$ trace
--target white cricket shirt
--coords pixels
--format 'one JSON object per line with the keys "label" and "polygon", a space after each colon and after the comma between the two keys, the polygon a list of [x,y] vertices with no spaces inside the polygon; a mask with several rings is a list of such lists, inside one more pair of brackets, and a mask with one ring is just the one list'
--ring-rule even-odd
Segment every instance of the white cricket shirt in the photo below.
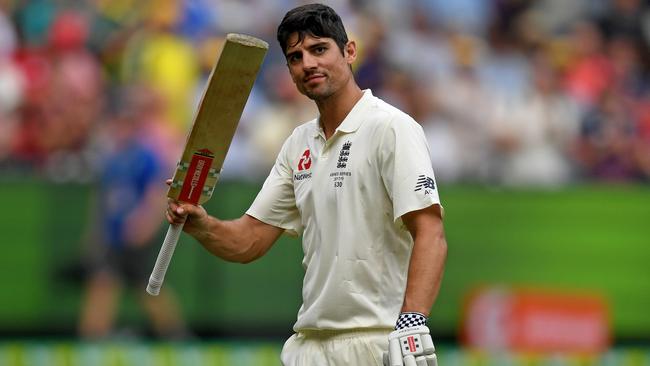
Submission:
{"label": "white cricket shirt", "polygon": [[302,295],[303,301],[293,330],[316,329],[392,328],[400,311],[405,291],[408,266],[413,240],[401,221],[402,214],[440,203],[427,144],[421,127],[411,117],[374,96],[366,89],[363,95],[328,141],[316,119],[297,127],[285,142],[269,175],[247,214],[295,235],[302,234],[304,278]]}

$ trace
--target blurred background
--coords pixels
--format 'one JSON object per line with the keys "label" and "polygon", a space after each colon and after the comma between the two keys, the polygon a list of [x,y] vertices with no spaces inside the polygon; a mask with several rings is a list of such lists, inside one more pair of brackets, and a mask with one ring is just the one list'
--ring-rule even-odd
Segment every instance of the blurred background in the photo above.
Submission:
{"label": "blurred background", "polygon": [[[167,277],[165,295],[155,299],[145,296],[141,278],[149,275],[163,234],[164,178],[171,175],[208,75],[226,32],[241,32],[262,38],[272,44],[228,155],[220,183],[206,209],[223,219],[239,217],[254,199],[282,144],[293,128],[315,116],[313,104],[294,89],[274,33],[285,12],[304,1],[220,0],[0,0],[0,212],[3,254],[0,258],[0,365],[277,365],[282,342],[289,336],[300,302],[302,273],[300,240],[283,237],[265,257],[249,265],[228,264],[211,256],[187,236],[182,238]],[[441,292],[429,322],[443,365],[650,365],[650,51],[650,2],[646,0],[324,0],[338,11],[361,52],[354,69],[359,85],[411,114],[425,129],[444,207],[449,256]]]}

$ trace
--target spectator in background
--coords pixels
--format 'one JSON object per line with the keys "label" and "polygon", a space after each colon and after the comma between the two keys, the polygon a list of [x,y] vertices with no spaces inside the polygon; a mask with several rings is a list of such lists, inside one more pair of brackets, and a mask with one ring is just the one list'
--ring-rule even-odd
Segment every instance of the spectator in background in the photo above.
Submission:
{"label": "spectator in background", "polygon": [[637,38],[648,47],[650,44],[650,25],[647,24],[650,20],[650,11],[646,0],[644,6],[644,0],[610,0],[606,9],[601,16],[597,17],[596,20],[604,34],[608,37],[624,36]]}
{"label": "spectator in background", "polygon": [[19,51],[17,60],[26,78],[26,97],[20,111],[20,122],[14,154],[24,162],[40,167],[50,165],[50,170],[57,173],[53,178],[58,179],[65,167],[65,159],[60,159],[64,154],[82,155],[95,124],[100,119],[103,108],[104,82],[99,61],[85,46],[88,35],[88,25],[86,17],[74,11],[56,13],[50,25],[46,43],[23,48]]}
{"label": "spectator in background", "polygon": [[643,112],[650,90],[647,64],[643,52],[648,50],[641,33],[641,26],[632,22],[626,25],[621,19],[636,19],[634,12],[643,13],[637,1],[615,1],[614,13],[604,18],[602,28],[607,36],[603,49],[603,55],[608,63],[608,82],[603,91],[598,95],[599,99],[593,103],[588,104],[581,122],[581,135],[577,142],[579,157],[585,176],[590,179],[612,181],[632,181],[647,178],[646,168],[648,159],[645,154],[648,150],[644,148],[643,133]]}
{"label": "spectator in background", "polygon": [[0,166],[7,161],[12,151],[17,127],[19,123],[18,108],[22,101],[24,90],[24,79],[22,74],[12,58],[17,42],[15,31],[5,12],[5,6],[0,3]]}
{"label": "spectator in background", "polygon": [[531,59],[526,53],[527,49],[521,44],[517,16],[522,9],[514,9],[503,6],[504,17],[495,19],[487,32],[484,46],[476,65],[478,77],[486,90],[490,90],[492,97],[508,103],[519,102],[516,100],[526,93],[530,85]]}
{"label": "spectator in background", "polygon": [[56,14],[49,33],[49,59],[51,63],[51,74],[48,82],[47,97],[41,101],[46,128],[44,140],[49,142],[46,146],[49,156],[47,163],[48,174],[56,181],[76,180],[87,181],[91,179],[89,170],[95,161],[82,161],[96,124],[103,117],[105,81],[103,77],[101,64],[96,56],[90,52],[86,46],[89,34],[89,26],[87,17],[75,11],[63,11]]}
{"label": "spectator in background", "polygon": [[637,37],[623,36],[618,35],[609,39],[607,51],[612,64],[613,76],[613,82],[610,88],[615,91],[624,95],[628,98],[637,99],[641,98],[650,91],[650,76],[644,66],[644,62],[650,61],[649,57],[648,48]]}
{"label": "spectator in background", "polygon": [[566,87],[571,97],[575,98],[579,102],[583,108],[587,109],[597,104],[600,100],[613,79],[613,71],[611,62],[605,52],[605,41],[600,30],[594,22],[590,21],[581,21],[574,25],[571,35],[571,47],[574,52],[574,59],[570,64],[566,73]]}
{"label": "spectator in background", "polygon": [[623,182],[640,178],[635,157],[635,143],[636,125],[634,117],[634,111],[621,94],[611,91],[603,95],[601,100],[586,113],[582,122],[579,144],[579,155],[587,178],[608,181]]}
{"label": "spectator in background", "polygon": [[472,0],[457,0],[453,1],[441,0],[415,0],[414,3],[419,4],[418,8],[422,11],[430,18],[433,23],[439,23],[444,24],[447,29],[453,29],[464,33],[477,35],[484,34],[488,27],[493,14],[493,6],[496,1]]}
{"label": "spectator in background", "polygon": [[[561,0],[537,0],[533,1],[529,1],[531,11],[529,20],[538,27],[544,38],[552,37],[565,32],[571,28],[578,20],[585,19],[590,17],[590,11],[601,1],[587,0],[573,0],[569,1]],[[512,2],[516,2],[519,0],[505,0]]]}
{"label": "spectator in background", "polygon": [[637,133],[635,147],[635,154],[641,174],[645,182],[650,182],[650,96],[646,96],[645,99],[640,100],[639,105],[637,108],[639,121],[638,122]]}
{"label": "spectator in background", "polygon": [[123,52],[130,38],[140,26],[142,4],[136,0],[96,0],[91,2],[86,2],[82,11],[87,17],[89,25],[89,35],[86,44],[89,51],[96,55],[101,62],[107,81],[106,92],[110,94],[117,88],[120,81],[120,72]]}
{"label": "spectator in background", "polygon": [[489,148],[487,119],[493,110],[493,98],[489,91],[480,81],[477,71],[477,66],[480,59],[479,54],[482,43],[478,38],[455,34],[449,37],[450,46],[453,51],[455,64],[450,76],[441,82],[435,83],[432,91],[434,100],[436,100],[439,106],[438,112],[440,117],[447,120],[452,133],[456,141],[454,145],[462,147],[458,152],[459,171],[455,173],[455,179],[470,181],[485,181],[488,175],[489,165],[489,155],[485,153]]}
{"label": "spectator in background", "polygon": [[18,42],[15,27],[10,18],[8,10],[9,6],[7,5],[5,1],[0,1],[0,54],[3,58],[11,56],[15,50]]}
{"label": "spectator in background", "polygon": [[355,76],[361,88],[378,90],[383,82],[383,70],[387,65],[388,61],[382,51],[383,46],[386,41],[387,33],[383,22],[375,16],[368,15],[360,18],[359,22],[360,32],[360,37],[364,40],[359,46],[359,64],[354,66]]}
{"label": "spectator in background", "polygon": [[14,18],[16,19],[16,23],[23,45],[28,48],[39,47],[47,42],[47,35],[51,24],[57,12],[57,5],[54,1],[46,0],[26,0],[19,2],[15,2]]}
{"label": "spectator in background", "polygon": [[24,83],[24,97],[18,109],[19,121],[13,140],[11,154],[15,164],[30,168],[43,166],[47,157],[46,138],[42,133],[44,129],[43,102],[47,97],[47,91],[52,71],[52,66],[46,48],[46,35],[56,10],[53,5],[45,1],[32,0],[24,3],[14,11],[13,16],[17,21],[16,27],[21,37],[20,42],[13,55],[17,65],[23,75]]}
{"label": "spectator in background", "polygon": [[463,166],[461,159],[462,150],[464,147],[460,146],[459,137],[456,133],[454,122],[442,111],[440,103],[436,96],[432,91],[431,84],[415,77],[414,75],[404,72],[403,76],[406,80],[406,87],[403,94],[406,98],[403,103],[407,110],[411,110],[412,116],[421,123],[429,148],[432,165],[436,172],[437,179],[447,182],[458,181],[461,177]]}
{"label": "spectator in background", "polygon": [[156,89],[164,100],[166,120],[183,135],[189,126],[193,115],[194,90],[200,79],[199,61],[194,46],[186,39],[177,35],[174,30],[180,20],[180,1],[167,0],[160,2],[151,2],[141,6],[144,8],[144,26],[131,36],[125,50],[122,66],[122,81],[130,83],[144,83]]}
{"label": "spectator in background", "polygon": [[490,122],[490,132],[493,168],[492,177],[496,182],[507,185],[556,187],[570,182],[574,177],[572,173],[571,148],[577,136],[579,125],[577,106],[564,94],[557,71],[546,53],[542,50],[536,52],[532,65],[532,85],[516,102],[499,109],[500,113],[496,114]]}
{"label": "spectator in background", "polygon": [[160,158],[161,168],[165,172],[171,172],[175,171],[175,166],[181,153],[185,135],[179,133],[166,118],[165,99],[161,96],[159,91],[152,87],[144,84],[129,84],[128,86],[121,89],[119,98],[128,100],[128,103],[123,103],[121,107],[123,113],[138,121],[139,129],[141,132],[138,136],[139,140],[148,147],[152,149]]}
{"label": "spectator in background", "polygon": [[272,166],[275,160],[275,156],[280,149],[284,141],[299,124],[309,120],[316,110],[310,100],[298,92],[290,77],[286,72],[286,68],[276,64],[273,71],[267,74],[268,85],[273,85],[270,102],[258,110],[252,118],[251,123],[254,127],[249,130],[251,146],[258,151],[258,156],[255,162],[261,171],[266,171],[268,166]]}
{"label": "spectator in background", "polygon": [[106,134],[106,149],[102,172],[96,194],[96,205],[93,217],[89,222],[88,245],[88,260],[89,274],[79,322],[79,335],[85,338],[95,339],[109,337],[114,330],[117,307],[121,290],[124,284],[131,288],[151,320],[155,334],[164,338],[179,338],[188,335],[174,296],[169,288],[163,290],[158,297],[146,296],[144,290],[155,255],[152,244],[158,242],[162,218],[159,213],[165,206],[165,186],[159,182],[169,174],[170,170],[165,158],[160,156],[160,147],[151,145],[161,141],[151,136],[160,136],[159,125],[148,123],[149,119],[143,118],[151,108],[152,96],[146,95],[147,89],[132,89],[125,95],[118,113],[110,122]]}
{"label": "spectator in background", "polygon": [[[384,43],[379,44],[382,56],[387,62],[389,66],[393,66],[395,71],[409,69],[417,79],[424,83],[436,80],[446,82],[448,75],[453,73],[454,61],[454,50],[450,40],[449,34],[454,32],[441,29],[438,24],[426,17],[418,7],[413,7],[411,15],[410,27],[397,26],[384,34],[385,42],[381,38],[375,41]],[[381,82],[386,81],[388,75],[382,75]]]}

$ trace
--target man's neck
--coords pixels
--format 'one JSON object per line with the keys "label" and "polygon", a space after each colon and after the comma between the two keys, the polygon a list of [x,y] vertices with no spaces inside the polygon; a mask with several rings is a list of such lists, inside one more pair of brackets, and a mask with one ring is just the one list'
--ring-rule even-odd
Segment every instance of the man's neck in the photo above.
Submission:
{"label": "man's neck", "polygon": [[325,138],[328,139],[334,134],[334,132],[346,117],[363,95],[363,92],[355,82],[350,82],[338,92],[323,100],[315,101],[320,114],[320,123],[325,134]]}

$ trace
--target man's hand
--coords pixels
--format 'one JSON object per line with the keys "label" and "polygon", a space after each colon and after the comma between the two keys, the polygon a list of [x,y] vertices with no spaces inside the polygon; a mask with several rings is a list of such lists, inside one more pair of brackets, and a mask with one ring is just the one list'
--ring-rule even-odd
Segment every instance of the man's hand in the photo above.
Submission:
{"label": "man's hand", "polygon": [[[206,230],[209,216],[206,211],[202,206],[198,206],[187,203],[183,203],[172,199],[168,199],[166,214],[167,221],[171,224],[185,224],[183,230],[189,233],[199,231]],[[169,185],[171,183],[171,179],[170,179],[165,182]]]}
{"label": "man's hand", "polygon": [[384,355],[384,366],[437,366],[437,359],[435,353],[435,349],[427,326],[419,326],[417,327],[405,328],[391,332],[389,336],[389,352]]}
{"label": "man's hand", "polygon": [[389,352],[384,355],[384,366],[437,366],[437,359],[435,353],[435,348],[428,328],[425,324],[427,319],[423,314],[412,312],[401,313],[398,319],[395,331],[389,333]]}

